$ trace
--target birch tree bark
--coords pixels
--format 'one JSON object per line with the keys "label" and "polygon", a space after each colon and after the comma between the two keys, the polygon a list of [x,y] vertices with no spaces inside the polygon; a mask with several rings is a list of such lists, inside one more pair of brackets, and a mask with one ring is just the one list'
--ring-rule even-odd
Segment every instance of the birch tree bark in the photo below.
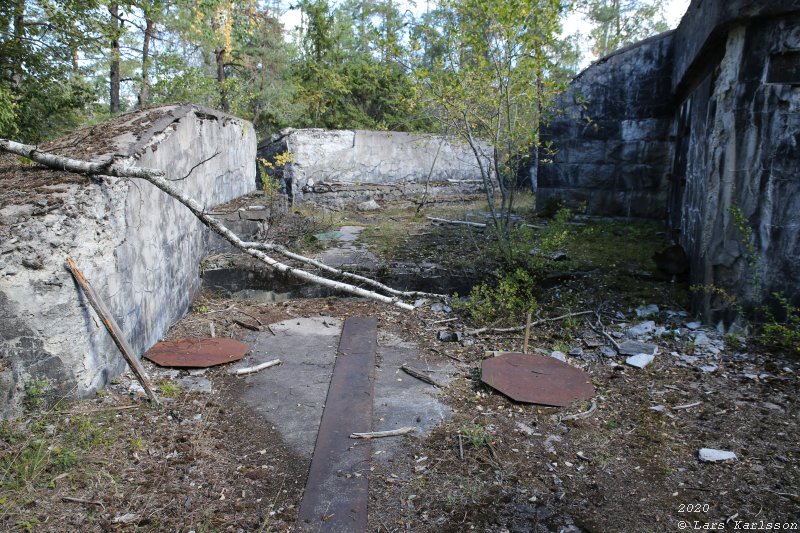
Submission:
{"label": "birch tree bark", "polygon": [[[234,232],[204,212],[204,208],[193,199],[186,196],[164,177],[166,172],[158,169],[135,167],[129,164],[121,163],[112,158],[104,162],[90,162],[68,158],[41,151],[35,146],[27,145],[0,138],[0,151],[23,156],[33,161],[54,169],[90,175],[137,178],[147,181],[185,206],[205,225],[218,234],[238,249],[277,270],[303,280],[321,285],[332,289],[375,300],[408,310],[414,310],[413,306],[403,301],[400,296],[410,296],[424,294],[435,297],[439,296],[425,293],[403,293],[379,284],[383,290],[388,289],[394,296],[389,296],[350,284],[325,278],[278,261],[266,254],[263,250],[276,250],[278,246],[265,243],[255,243],[242,241]],[[320,267],[321,263],[285,250],[284,255],[288,252],[295,259],[300,258],[308,264]],[[352,279],[363,281],[367,278],[348,273]],[[371,279],[373,287],[378,283]],[[324,266],[330,271],[331,267]]]}

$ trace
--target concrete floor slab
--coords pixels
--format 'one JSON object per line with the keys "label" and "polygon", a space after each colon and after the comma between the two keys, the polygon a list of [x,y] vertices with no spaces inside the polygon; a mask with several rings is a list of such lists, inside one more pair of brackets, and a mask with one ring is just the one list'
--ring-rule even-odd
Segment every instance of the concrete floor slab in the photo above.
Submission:
{"label": "concrete floor slab", "polygon": [[[341,320],[331,317],[322,316],[309,318],[293,318],[271,325],[274,336],[268,331],[252,334],[252,353],[232,368],[250,366],[280,357],[282,364],[244,378],[243,400],[269,420],[301,455],[311,458],[334,365],[342,324]],[[438,401],[438,389],[401,371],[400,366],[404,364],[423,372],[429,372],[432,378],[444,384],[449,382],[456,370],[450,362],[432,362],[412,343],[404,341],[396,335],[379,330],[375,377],[373,427],[375,431],[393,429],[405,426],[419,427],[416,437],[422,435],[450,416],[452,409]],[[373,443],[373,456],[381,462],[391,457],[403,441],[402,437],[375,439]]]}

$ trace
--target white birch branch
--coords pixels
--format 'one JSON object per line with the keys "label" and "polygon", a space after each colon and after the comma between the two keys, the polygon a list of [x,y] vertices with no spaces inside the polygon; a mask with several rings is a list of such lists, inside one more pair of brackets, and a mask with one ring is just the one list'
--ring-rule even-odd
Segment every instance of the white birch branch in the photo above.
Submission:
{"label": "white birch branch", "polygon": [[0,150],[26,157],[36,162],[55,169],[84,174],[144,179],[178,201],[189,209],[202,223],[221,236],[235,247],[279,271],[303,280],[318,284],[329,288],[386,303],[408,310],[414,310],[413,306],[396,297],[389,297],[345,283],[321,277],[301,269],[291,267],[274,259],[255,247],[251,247],[225,226],[205,213],[203,208],[193,199],[187,197],[166,180],[164,170],[137,167],[115,163],[113,159],[100,163],[93,163],[60,156],[41,151],[35,146],[27,145],[0,138]]}
{"label": "white birch branch", "polygon": [[230,374],[238,376],[259,372],[260,371],[277,365],[281,363],[281,359],[276,359],[253,366],[241,368],[231,371]]}
{"label": "white birch branch", "polygon": [[324,263],[308,257],[297,254],[280,245],[272,243],[246,242],[244,244],[250,248],[274,251],[284,256],[301,262],[341,277],[369,285],[389,294],[401,297],[426,297],[444,300],[449,298],[445,295],[416,291],[400,291],[392,288],[376,280],[332,267]]}
{"label": "white birch branch", "polygon": [[395,430],[379,431],[375,432],[353,433],[349,437],[353,439],[367,439],[388,437],[404,435],[416,431],[417,427],[404,427]]}

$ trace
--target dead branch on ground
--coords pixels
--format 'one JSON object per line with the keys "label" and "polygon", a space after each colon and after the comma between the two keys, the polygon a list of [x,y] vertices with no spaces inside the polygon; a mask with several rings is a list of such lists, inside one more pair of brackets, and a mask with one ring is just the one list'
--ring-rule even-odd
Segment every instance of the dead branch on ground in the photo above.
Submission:
{"label": "dead branch on ground", "polygon": [[349,438],[356,439],[367,439],[388,437],[404,435],[416,431],[417,427],[404,427],[394,430],[382,431],[359,433],[352,433]]}
{"label": "dead branch on ground", "polygon": [[[526,325],[504,328],[495,328],[487,327],[470,330],[465,330],[464,335],[475,335],[489,332],[490,333],[504,333],[525,331],[527,324]],[[538,319],[530,323],[530,326],[536,326],[548,322],[552,322],[562,320],[567,318],[589,314],[595,312],[590,310],[591,311],[584,311],[573,313],[568,313],[560,316],[549,318]]]}

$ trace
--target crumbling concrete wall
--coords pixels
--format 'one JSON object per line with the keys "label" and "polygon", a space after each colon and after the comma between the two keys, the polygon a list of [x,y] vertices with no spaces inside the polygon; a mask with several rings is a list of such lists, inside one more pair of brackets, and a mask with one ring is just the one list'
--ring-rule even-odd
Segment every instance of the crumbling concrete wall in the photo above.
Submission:
{"label": "crumbling concrete wall", "polygon": [[[277,154],[289,152],[292,161],[284,167],[282,174],[292,202],[309,200],[335,206],[374,199],[412,197],[423,194],[427,183],[430,196],[446,191],[477,192],[483,187],[476,157],[468,145],[453,137],[425,134],[355,130],[287,129],[275,134],[258,145],[258,156],[271,161]],[[482,147],[483,152],[488,154],[487,147]]]}
{"label": "crumbling concrete wall", "polygon": [[[105,178],[101,182],[19,165],[13,158],[0,161],[0,399],[0,416],[17,414],[22,388],[30,380],[48,380],[54,394],[83,395],[102,387],[126,365],[65,268],[65,257],[73,257],[113,314],[138,355],[160,339],[172,323],[183,315],[200,289],[199,262],[208,250],[209,231],[184,207],[145,181]],[[182,191],[209,208],[254,190],[256,138],[251,124],[199,106],[167,106],[121,116],[90,130],[77,132],[46,147],[62,155],[100,160],[114,153],[127,158],[136,166],[164,169]],[[20,183],[37,183],[26,195],[14,195]]]}
{"label": "crumbling concrete wall", "polygon": [[669,32],[617,52],[594,64],[579,75],[559,101],[560,112],[541,132],[542,142],[551,143],[555,153],[552,157],[542,157],[542,162],[532,174],[536,181],[537,204],[540,208],[556,198],[573,208],[593,214],[637,217],[664,218],[668,191],[668,174],[673,148],[669,135],[672,117],[670,108],[672,36]]}
{"label": "crumbling concrete wall", "polygon": [[[732,297],[744,309],[760,305],[767,295],[778,291],[800,306],[800,149],[800,0],[694,0],[676,31],[645,41],[598,62],[580,75],[560,103],[563,114],[544,131],[544,138],[552,142],[559,151],[553,163],[540,162],[537,204],[542,205],[551,197],[559,196],[585,206],[589,214],[659,217],[667,220],[672,235],[686,250],[689,257],[691,282],[709,289],[697,292],[695,307],[708,319],[729,324],[734,316],[728,303]],[[587,119],[595,121],[598,128],[588,130]]]}
{"label": "crumbling concrete wall", "polygon": [[[708,67],[696,74],[694,83],[685,85],[680,100],[685,119],[680,132],[685,171],[677,168],[672,195],[677,200],[670,222],[679,229],[680,241],[690,256],[692,283],[721,288],[745,307],[754,306],[774,292],[780,292],[800,305],[800,17],[799,13],[789,16],[748,20],[728,26],[725,40],[705,50]],[[713,290],[698,292],[696,306],[709,318],[731,320],[726,298]],[[783,61],[792,50],[796,55],[795,80],[785,78],[786,71],[773,72],[775,62]]]}

